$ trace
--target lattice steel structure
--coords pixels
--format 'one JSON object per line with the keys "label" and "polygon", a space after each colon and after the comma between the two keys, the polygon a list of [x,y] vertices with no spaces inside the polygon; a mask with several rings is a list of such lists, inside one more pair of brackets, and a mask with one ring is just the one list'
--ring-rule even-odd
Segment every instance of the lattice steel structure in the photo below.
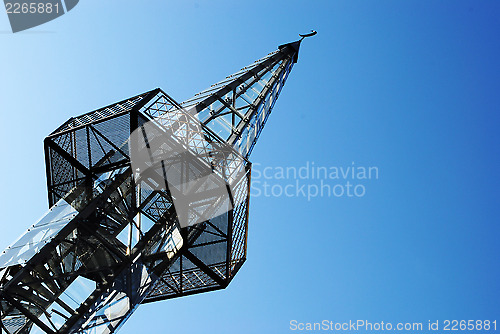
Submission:
{"label": "lattice steel structure", "polygon": [[298,56],[300,41],[286,45],[180,104],[158,88],[69,120],[45,139],[46,172],[50,211],[0,255],[0,333],[111,333],[116,331],[140,304],[225,288],[231,281],[246,259],[246,249],[251,165],[248,158],[287,78]]}

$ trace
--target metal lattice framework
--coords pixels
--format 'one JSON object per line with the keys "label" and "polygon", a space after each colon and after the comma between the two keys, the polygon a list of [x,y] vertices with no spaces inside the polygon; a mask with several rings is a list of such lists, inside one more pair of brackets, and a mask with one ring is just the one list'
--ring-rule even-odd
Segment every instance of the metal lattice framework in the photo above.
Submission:
{"label": "metal lattice framework", "polygon": [[[298,55],[300,41],[281,46],[272,53],[180,104],[160,89],[156,89],[69,120],[45,139],[47,183],[50,208],[48,213],[0,255],[0,333],[111,333],[116,331],[140,304],[219,289],[227,287],[246,259],[251,164],[247,159],[251,152]],[[134,155],[147,157],[139,165],[134,164]],[[190,199],[185,208],[178,205],[180,197]],[[172,181],[179,174],[182,182]],[[194,182],[210,175],[206,181]]]}

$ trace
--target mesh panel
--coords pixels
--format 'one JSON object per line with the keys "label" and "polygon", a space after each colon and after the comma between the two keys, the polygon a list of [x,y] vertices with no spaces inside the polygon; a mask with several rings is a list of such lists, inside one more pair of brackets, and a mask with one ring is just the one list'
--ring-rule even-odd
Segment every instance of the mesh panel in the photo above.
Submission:
{"label": "mesh panel", "polygon": [[49,153],[51,164],[50,164],[52,191],[48,194],[51,196],[53,203],[57,202],[61,198],[74,187],[76,182],[75,171],[74,167],[63,157],[53,149],[49,149]]}
{"label": "mesh panel", "polygon": [[246,259],[247,220],[249,207],[247,199],[249,191],[246,177],[238,185],[235,190],[235,199],[239,204],[233,209],[232,234],[231,261],[230,266],[231,276],[234,276],[237,270],[236,266],[242,261]]}
{"label": "mesh panel", "polygon": [[[66,133],[49,137],[53,144],[57,145],[86,169],[90,170],[97,167],[104,169],[110,166],[128,161],[128,151],[129,151],[127,139],[129,138],[131,125],[130,114],[125,114],[118,117],[114,116],[108,119],[99,119],[97,123],[90,123],[85,126]],[[85,178],[85,174],[78,168],[53,149],[49,148],[50,171],[49,180],[49,188],[51,204],[53,204],[71,190],[75,186]]]}
{"label": "mesh panel", "polygon": [[87,128],[82,128],[74,132],[76,150],[76,154],[74,156],[78,162],[84,166],[88,169],[90,166],[90,162],[88,145]]}
{"label": "mesh panel", "polygon": [[112,119],[108,121],[102,122],[92,126],[104,137],[115,146],[122,150],[126,154],[128,154],[128,145],[126,144],[131,132],[130,115],[126,114]]}
{"label": "mesh panel", "polygon": [[140,95],[122,101],[106,107],[102,108],[81,116],[71,119],[65,123],[55,131],[52,134],[52,135],[87,125],[113,116],[122,113],[130,111],[146,97],[150,92],[147,92]]}

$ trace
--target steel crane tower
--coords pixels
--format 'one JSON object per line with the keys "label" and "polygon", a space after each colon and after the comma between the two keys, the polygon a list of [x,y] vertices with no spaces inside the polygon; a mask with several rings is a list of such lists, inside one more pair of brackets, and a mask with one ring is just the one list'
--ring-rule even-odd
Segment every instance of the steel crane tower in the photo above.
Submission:
{"label": "steel crane tower", "polygon": [[248,159],[296,60],[303,37],[299,41],[283,45],[269,54],[182,103],[178,103],[159,88],[70,119],[49,135],[44,141],[48,195],[50,210],[0,255],[0,332],[15,334],[40,333],[112,333],[118,330],[140,304],[226,288],[246,260],[251,164]]}

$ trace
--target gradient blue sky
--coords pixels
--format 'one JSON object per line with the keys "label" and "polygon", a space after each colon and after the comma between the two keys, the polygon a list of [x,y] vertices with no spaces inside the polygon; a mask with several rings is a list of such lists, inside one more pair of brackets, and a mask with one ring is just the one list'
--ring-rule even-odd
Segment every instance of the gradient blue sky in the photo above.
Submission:
{"label": "gradient blue sky", "polygon": [[[495,319],[500,309],[499,145],[500,69],[500,1],[165,1],[83,0],[71,12],[47,24],[22,33],[12,34],[5,12],[0,10],[0,168],[3,184],[0,194],[0,248],[4,248],[47,210],[42,138],[71,117],[160,86],[179,102],[309,30],[316,29],[319,35],[303,43],[298,62],[293,70],[250,160],[264,166],[304,166],[308,161],[323,166],[378,166],[379,180],[363,181],[367,191],[363,198],[346,198],[256,197],[251,200],[248,260],[227,290],[141,306],[123,328],[120,333],[291,333],[288,321],[342,321],[365,319],[374,322],[423,322],[450,319]],[[283,184],[283,179],[269,182]]]}

